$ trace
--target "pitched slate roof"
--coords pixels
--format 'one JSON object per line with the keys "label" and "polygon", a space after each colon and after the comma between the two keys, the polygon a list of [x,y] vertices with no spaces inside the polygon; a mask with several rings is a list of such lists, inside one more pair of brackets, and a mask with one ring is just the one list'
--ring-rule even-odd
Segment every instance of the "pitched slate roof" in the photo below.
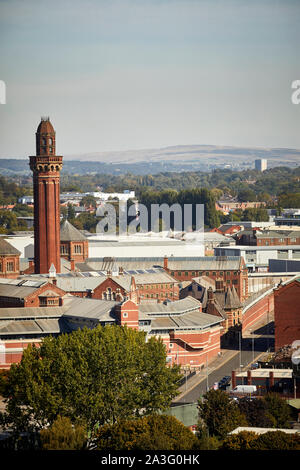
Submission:
{"label": "pitched slate roof", "polygon": [[3,238],[0,238],[0,255],[19,255],[21,254],[19,250],[18,250]]}
{"label": "pitched slate roof", "polygon": [[34,292],[38,289],[43,285],[47,283],[47,280],[31,280],[9,279],[3,278],[5,279],[0,279],[0,296],[23,299]]}
{"label": "pitched slate roof", "polygon": [[230,287],[226,290],[225,295],[225,300],[223,308],[228,309],[241,307],[241,303],[236,292],[236,290],[233,285],[233,288],[231,289]]}
{"label": "pitched slate roof", "polygon": [[61,241],[84,241],[87,239],[86,238],[82,233],[66,220],[62,222],[60,230],[60,237]]}

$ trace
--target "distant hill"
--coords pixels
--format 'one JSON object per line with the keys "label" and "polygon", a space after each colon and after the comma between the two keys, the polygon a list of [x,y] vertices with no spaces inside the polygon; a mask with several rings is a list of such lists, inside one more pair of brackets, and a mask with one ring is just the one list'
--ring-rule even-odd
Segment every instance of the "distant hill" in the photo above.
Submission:
{"label": "distant hill", "polygon": [[[158,149],[148,149],[121,151],[101,152],[73,155],[65,155],[63,171],[70,174],[90,174],[98,173],[119,174],[130,173],[143,175],[171,171],[175,172],[190,171],[210,171],[215,168],[225,168],[239,170],[254,168],[254,159],[265,158],[268,162],[268,168],[279,166],[295,167],[300,165],[300,150],[285,148],[251,148],[204,145],[188,145],[186,146],[175,146]],[[0,173],[5,175],[14,174],[30,174],[27,157],[18,159],[0,159]]]}

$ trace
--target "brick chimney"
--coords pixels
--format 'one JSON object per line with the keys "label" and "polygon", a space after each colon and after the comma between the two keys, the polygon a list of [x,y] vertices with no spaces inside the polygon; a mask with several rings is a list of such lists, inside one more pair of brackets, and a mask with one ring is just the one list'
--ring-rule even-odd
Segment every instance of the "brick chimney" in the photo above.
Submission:
{"label": "brick chimney", "polygon": [[165,254],[164,259],[164,269],[167,270],[168,268],[168,258]]}
{"label": "brick chimney", "polygon": [[231,375],[232,377],[231,376],[232,382],[232,388],[233,390],[236,386],[236,372],[237,371],[233,370]]}
{"label": "brick chimney", "polygon": [[252,375],[251,370],[248,370],[247,373],[247,383],[248,385],[252,385]]}
{"label": "brick chimney", "polygon": [[119,273],[118,271],[119,276],[123,275],[124,273],[123,267],[120,266],[119,269]]}
{"label": "brick chimney", "polygon": [[75,261],[76,260],[72,259],[70,261],[70,267],[71,271],[73,271],[74,273],[75,269]]}

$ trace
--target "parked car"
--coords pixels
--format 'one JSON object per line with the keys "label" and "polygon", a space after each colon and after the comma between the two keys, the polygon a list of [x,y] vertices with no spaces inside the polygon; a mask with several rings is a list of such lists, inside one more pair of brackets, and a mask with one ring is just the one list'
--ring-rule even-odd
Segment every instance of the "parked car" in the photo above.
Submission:
{"label": "parked car", "polygon": [[227,389],[226,388],[229,384],[231,380],[231,377],[229,376],[225,376],[220,380],[219,384],[219,388],[223,389]]}

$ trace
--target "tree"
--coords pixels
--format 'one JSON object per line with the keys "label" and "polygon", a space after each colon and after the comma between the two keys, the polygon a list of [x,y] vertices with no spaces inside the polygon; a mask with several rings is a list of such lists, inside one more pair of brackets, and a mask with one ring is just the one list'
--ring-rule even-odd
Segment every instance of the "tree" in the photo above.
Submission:
{"label": "tree", "polygon": [[260,222],[263,221],[269,221],[269,216],[267,210],[264,208],[247,208],[243,213],[241,219],[241,220],[246,221],[250,221],[248,220]]}
{"label": "tree", "polygon": [[269,432],[259,435],[257,439],[253,443],[253,449],[256,450],[300,450],[300,436],[297,434],[288,434],[284,432],[280,431],[269,431]]}
{"label": "tree", "polygon": [[285,400],[281,398],[279,394],[271,392],[264,396],[263,400],[266,406],[268,413],[272,416],[275,421],[274,427],[279,428],[290,428],[291,412],[288,404]]}
{"label": "tree", "polygon": [[87,195],[83,197],[80,202],[80,206],[90,207],[91,206],[95,208],[97,207],[97,202],[96,198],[92,195]]}
{"label": "tree", "polygon": [[105,425],[100,428],[96,436],[96,444],[98,450],[125,450],[129,451],[136,450],[190,450],[198,448],[198,439],[192,432],[173,416],[159,415],[154,415],[128,420],[122,420],[112,425]]}
{"label": "tree", "polygon": [[86,448],[88,438],[87,437],[87,433],[85,428],[82,424],[78,424],[72,425],[70,418],[58,416],[57,418],[49,428],[42,429],[40,432],[40,437],[42,448],[45,450],[82,450]]}
{"label": "tree", "polygon": [[0,227],[1,227],[7,232],[5,233],[9,233],[12,231],[18,230],[18,222],[16,214],[10,211],[4,210],[0,210]]}
{"label": "tree", "polygon": [[70,220],[74,220],[75,218],[75,210],[73,205],[69,204],[68,203],[67,210],[67,219]]}
{"label": "tree", "polygon": [[10,426],[18,432],[39,429],[55,421],[58,415],[69,417],[74,423],[80,419],[86,423],[88,430],[93,431],[95,424],[114,423],[121,419],[128,419],[135,416],[146,415],[168,408],[177,391],[181,377],[178,366],[166,367],[166,350],[162,341],[152,338],[146,343],[144,332],[115,325],[90,329],[86,328],[58,336],[45,338],[40,347],[30,346],[24,351],[21,362],[11,366],[6,389],[7,410],[2,416],[1,423],[6,426]]}
{"label": "tree", "polygon": [[209,390],[204,396],[204,403],[198,402],[199,414],[200,421],[202,421],[208,430],[210,436],[215,436],[222,439],[231,431],[240,426],[246,426],[247,422],[245,416],[240,411],[236,403],[232,401],[228,395],[223,390]]}
{"label": "tree", "polygon": [[13,208],[12,211],[17,216],[33,216],[33,207],[31,207],[26,204],[17,203]]}
{"label": "tree", "polygon": [[248,188],[244,188],[246,189],[241,189],[238,193],[238,200],[241,202],[249,202],[256,201],[256,195],[255,193],[252,189]]}
{"label": "tree", "polygon": [[245,415],[249,426],[258,427],[274,427],[275,423],[275,418],[268,412],[267,405],[265,401],[259,399],[251,400],[247,397],[246,397],[239,400],[238,405],[240,412]]}
{"label": "tree", "polygon": [[250,450],[253,448],[253,444],[256,440],[258,436],[255,432],[249,431],[242,431],[236,434],[232,434],[225,438],[221,447],[221,450]]}

